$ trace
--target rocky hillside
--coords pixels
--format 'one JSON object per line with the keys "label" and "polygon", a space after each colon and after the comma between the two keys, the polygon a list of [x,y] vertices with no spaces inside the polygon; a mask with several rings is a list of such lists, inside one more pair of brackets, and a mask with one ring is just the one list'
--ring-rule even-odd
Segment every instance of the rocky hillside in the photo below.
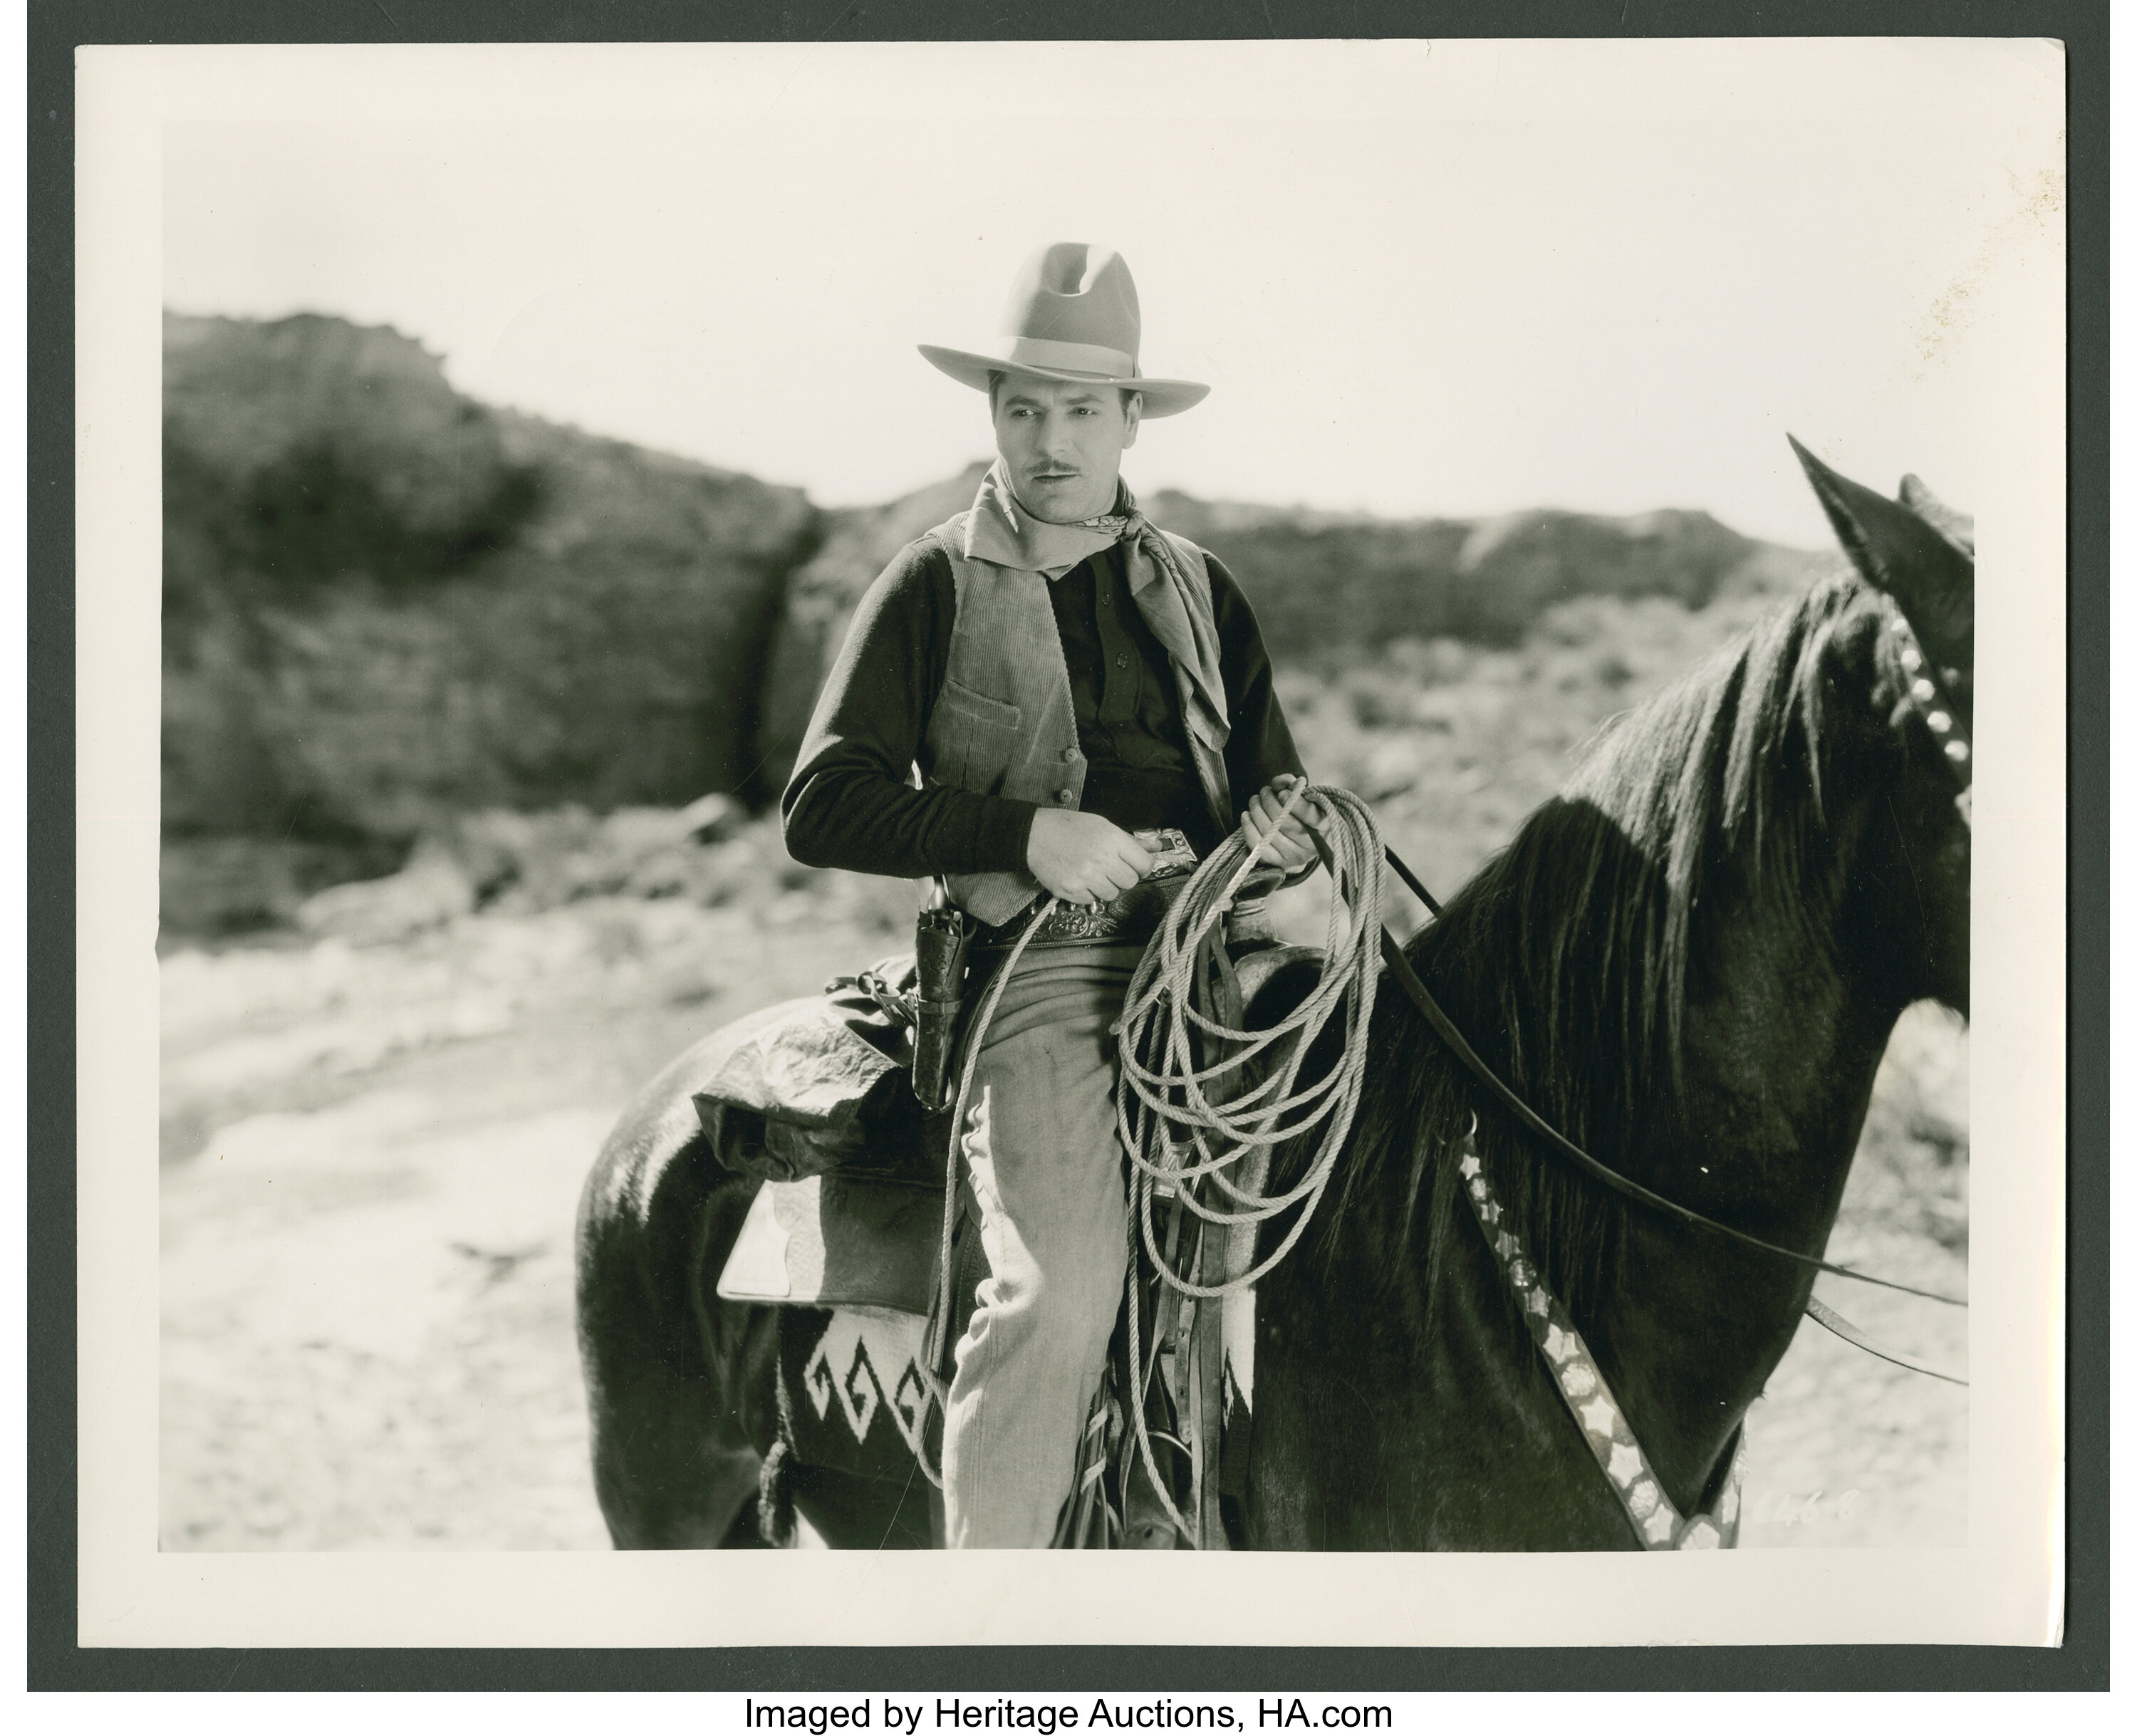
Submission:
{"label": "rocky hillside", "polygon": [[[479,404],[454,391],[436,357],[394,331],[308,314],[268,323],[168,314],[165,321],[163,760],[166,922],[179,929],[228,929],[286,921],[305,896],[336,881],[385,873],[469,812],[679,807],[717,791],[762,808],[791,770],[820,681],[859,595],[900,545],[969,503],[981,467],[882,507],[823,513],[798,493]],[[1793,587],[1807,557],[1745,538],[1696,511],[1614,519],[1543,510],[1487,521],[1397,521],[1203,500],[1167,492],[1149,501],[1155,518],[1216,550],[1239,576],[1284,664],[1334,670],[1362,649],[1412,640],[1511,649],[1555,607],[1581,598],[1666,601],[1697,612],[1718,596]]]}
{"label": "rocky hillside", "polygon": [[762,665],[790,571],[816,547],[820,515],[797,493],[485,406],[454,391],[436,358],[397,333],[306,315],[270,323],[165,316],[164,831],[173,840],[288,840],[300,883],[390,859],[444,816],[468,808],[684,803],[710,790],[749,790]]}
{"label": "rocky hillside", "polygon": [[853,610],[860,596],[901,547],[970,505],[986,464],[976,462],[956,477],[879,508],[845,510],[835,513],[817,554],[791,576],[766,675],[761,741],[767,776],[779,785],[792,769],[820,685],[843,639]]}

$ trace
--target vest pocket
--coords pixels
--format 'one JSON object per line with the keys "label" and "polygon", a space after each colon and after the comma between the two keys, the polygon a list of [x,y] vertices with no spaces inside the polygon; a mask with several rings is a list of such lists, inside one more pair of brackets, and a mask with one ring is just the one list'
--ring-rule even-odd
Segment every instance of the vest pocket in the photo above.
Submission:
{"label": "vest pocket", "polygon": [[976,722],[1014,730],[1020,724],[1020,707],[988,697],[957,682],[954,678],[945,678],[942,691],[942,699],[956,707],[967,711]]}
{"label": "vest pocket", "polygon": [[938,696],[930,733],[935,739],[935,775],[956,785],[984,795],[997,794],[1016,758],[1021,709],[1019,706],[982,694],[947,677]]}

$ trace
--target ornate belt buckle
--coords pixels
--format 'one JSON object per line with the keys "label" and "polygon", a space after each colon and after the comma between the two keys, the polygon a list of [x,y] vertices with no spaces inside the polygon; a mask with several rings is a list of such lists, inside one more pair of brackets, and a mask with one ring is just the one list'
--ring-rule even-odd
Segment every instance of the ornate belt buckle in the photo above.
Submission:
{"label": "ornate belt buckle", "polygon": [[1136,831],[1132,834],[1145,849],[1151,852],[1155,858],[1144,878],[1153,878],[1192,873],[1199,859],[1185,834],[1178,829],[1167,827]]}

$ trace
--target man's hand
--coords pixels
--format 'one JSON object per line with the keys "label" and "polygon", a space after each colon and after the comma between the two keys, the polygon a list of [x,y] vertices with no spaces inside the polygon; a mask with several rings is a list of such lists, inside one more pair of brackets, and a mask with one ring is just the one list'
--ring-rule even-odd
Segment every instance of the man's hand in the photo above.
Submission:
{"label": "man's hand", "polygon": [[1292,787],[1304,781],[1295,775],[1283,774],[1253,797],[1241,818],[1241,829],[1249,848],[1259,844],[1265,837],[1272,839],[1262,859],[1279,868],[1286,879],[1317,860],[1317,853],[1306,823],[1320,824],[1323,818],[1317,800],[1311,796],[1302,799],[1278,827],[1278,816]]}
{"label": "man's hand", "polygon": [[1078,810],[1041,808],[1034,815],[1026,851],[1029,868],[1047,890],[1068,903],[1092,905],[1104,902],[1139,882],[1152,862],[1152,855],[1133,836],[1102,815]]}

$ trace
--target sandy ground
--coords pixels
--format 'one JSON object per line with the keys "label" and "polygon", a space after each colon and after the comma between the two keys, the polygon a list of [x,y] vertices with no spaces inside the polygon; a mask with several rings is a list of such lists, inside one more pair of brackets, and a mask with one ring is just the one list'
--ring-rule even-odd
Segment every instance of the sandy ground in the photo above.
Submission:
{"label": "sandy ground", "polygon": [[[164,960],[162,1537],[167,1549],[592,1549],[607,1543],[591,1486],[572,1311],[571,1230],[578,1187],[600,1140],[631,1092],[672,1053],[716,1024],[901,948],[902,936],[876,906],[833,908],[799,894],[744,912],[614,900],[515,919],[482,917],[390,948],[282,945],[172,951]],[[1966,1393],[1872,1360],[1807,1323],[1753,1417],[1744,1544],[1754,1547],[1964,1544],[1967,1485]],[[1905,1022],[1869,1136],[1901,1154],[1860,1163],[1834,1242],[1834,1258],[1964,1289],[1965,1037],[1941,1016],[1919,1011]],[[1822,1291],[1869,1330],[1949,1368],[1964,1368],[1967,1328],[1959,1312],[1833,1281]],[[1922,1158],[1921,1128],[1945,1129],[1939,1166]]]}

